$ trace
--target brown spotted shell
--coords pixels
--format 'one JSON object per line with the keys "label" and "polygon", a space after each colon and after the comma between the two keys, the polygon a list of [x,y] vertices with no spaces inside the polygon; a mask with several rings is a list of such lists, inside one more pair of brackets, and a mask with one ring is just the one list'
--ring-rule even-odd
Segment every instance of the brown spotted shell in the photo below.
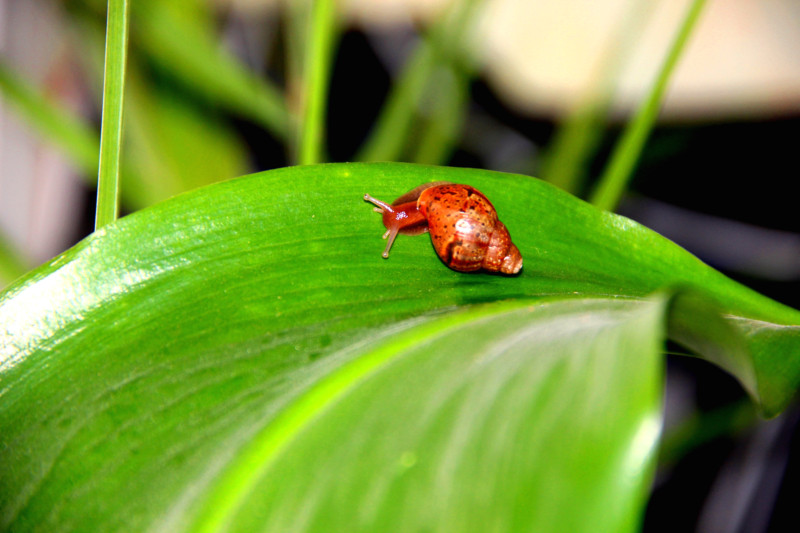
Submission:
{"label": "brown spotted shell", "polygon": [[510,274],[516,274],[522,267],[523,261],[519,250],[512,242],[507,228],[498,218],[494,207],[485,195],[469,185],[447,184],[435,184],[422,190],[417,201],[417,206],[421,214],[426,218],[433,246],[441,260],[454,270],[465,272],[480,270]]}

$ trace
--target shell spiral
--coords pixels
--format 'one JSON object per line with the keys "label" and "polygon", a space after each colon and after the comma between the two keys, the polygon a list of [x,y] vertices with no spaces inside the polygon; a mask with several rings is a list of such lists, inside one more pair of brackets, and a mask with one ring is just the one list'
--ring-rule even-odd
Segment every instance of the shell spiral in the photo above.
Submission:
{"label": "shell spiral", "polygon": [[424,189],[417,200],[417,206],[420,212],[427,220],[433,246],[441,260],[455,270],[466,272],[480,270],[510,274],[515,274],[521,270],[523,261],[519,250],[512,242],[506,226],[499,220],[495,209],[486,196],[472,186],[455,184],[440,184]]}

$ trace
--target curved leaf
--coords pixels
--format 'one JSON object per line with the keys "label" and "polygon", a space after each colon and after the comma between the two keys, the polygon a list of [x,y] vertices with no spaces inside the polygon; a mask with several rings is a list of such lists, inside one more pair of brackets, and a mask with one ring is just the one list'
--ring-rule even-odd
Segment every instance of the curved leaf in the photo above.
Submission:
{"label": "curved leaf", "polygon": [[[47,406],[43,424],[32,424],[22,417],[15,421],[24,429],[4,436],[5,449],[18,452],[2,461],[2,528],[59,530],[254,531],[416,531],[427,526],[442,531],[528,530],[533,531],[632,531],[638,522],[659,431],[661,368],[658,355],[664,328],[663,299],[650,302],[594,299],[559,302],[496,304],[438,318],[427,317],[387,329],[371,339],[316,361],[275,362],[276,350],[231,348],[220,354],[198,352],[198,358],[170,359],[170,370],[136,358],[114,363],[132,373],[81,384],[81,392],[94,389],[87,399],[71,394],[67,406]],[[59,453],[52,459],[36,453],[36,465],[45,465],[44,473],[20,467],[20,442],[49,426],[70,427],[60,436],[44,440]],[[260,375],[248,386],[243,386],[243,365]],[[207,362],[223,355],[250,361],[218,362],[212,372]],[[23,474],[29,477],[16,486],[10,482]]]}
{"label": "curved leaf", "polygon": [[[521,296],[564,294],[642,296],[665,287],[694,287],[710,297],[732,326],[753,339],[745,320],[762,321],[772,326],[771,340],[794,346],[800,314],[733,282],[661,236],[623,217],[599,210],[536,179],[487,171],[381,163],[375,164],[340,164],[287,168],[254,175],[176,198],[96,234],[19,283],[3,297],[5,316],[12,315],[16,339],[2,355],[23,358],[28,350],[16,354],[15,343],[29,344],[52,333],[52,324],[78,326],[74,321],[113,295],[126,294],[126,302],[155,295],[158,287],[169,287],[173,294],[169,305],[185,305],[183,301],[212,296],[224,286],[227,294],[217,312],[221,318],[239,317],[243,328],[252,328],[252,316],[270,317],[271,332],[330,321],[363,327],[395,321],[430,310]],[[365,192],[389,200],[423,182],[440,180],[471,183],[489,195],[526,259],[522,275],[515,278],[457,273],[444,268],[425,237],[399,238],[389,260],[380,259],[382,226],[379,218],[361,198]],[[755,355],[749,359],[762,362],[758,387],[749,391],[758,399],[766,393],[771,400],[763,405],[766,413],[776,413],[788,402],[800,378],[797,359],[762,350],[762,343],[754,341],[749,347]],[[75,293],[68,306],[60,305],[20,319],[16,310],[45,284]],[[737,376],[747,385],[747,375]]]}
{"label": "curved leaf", "polygon": [[254,437],[212,492],[195,523],[197,531],[553,531],[633,531],[639,519],[660,426],[661,366],[659,358],[664,325],[663,300],[640,302],[599,299],[481,307],[429,321],[385,343],[370,347],[358,358],[325,377]]}
{"label": "curved leaf", "polygon": [[[0,294],[0,488],[0,529],[32,529],[46,523],[64,529],[142,530],[157,524],[170,531],[204,509],[201,503],[241,468],[243,453],[276,430],[276,425],[330,379],[369,359],[373,347],[405,326],[390,325],[417,315],[427,323],[432,313],[478,303],[556,295],[640,298],[663,287],[692,287],[671,302],[669,333],[733,372],[771,415],[783,408],[798,385],[798,313],[727,279],[669,241],[627,219],[600,211],[536,179],[484,171],[385,163],[324,165],[281,169],[207,187],[141,211],[112,223]],[[424,181],[468,182],[488,194],[526,259],[522,274],[515,277],[456,273],[444,267],[432,251],[428,237],[399,238],[389,260],[382,260],[381,220],[361,199],[365,192],[389,200]],[[292,460],[302,460],[304,447],[337,428],[312,424],[297,428]],[[347,397],[330,404],[320,420],[346,420],[335,414],[355,400]],[[412,345],[398,346],[399,361],[425,362]],[[277,462],[252,479],[261,488],[284,465]],[[242,528],[255,514],[234,514],[231,525]],[[408,388],[412,403],[433,399],[420,390]],[[430,356],[458,366],[444,351],[434,350]],[[478,403],[464,402],[462,408],[484,405],[487,397],[475,392]],[[319,499],[321,516],[329,516],[329,500]],[[643,417],[645,401],[629,422]],[[486,342],[515,338],[501,333]],[[660,339],[651,326],[648,343]],[[520,323],[518,332],[536,325]]]}

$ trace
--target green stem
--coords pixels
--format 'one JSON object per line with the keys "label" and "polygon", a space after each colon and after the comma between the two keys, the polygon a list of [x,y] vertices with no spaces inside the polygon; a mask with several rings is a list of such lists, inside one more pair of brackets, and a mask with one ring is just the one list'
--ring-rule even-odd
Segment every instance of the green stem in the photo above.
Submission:
{"label": "green stem", "polygon": [[310,28],[308,33],[310,40],[305,52],[303,104],[300,137],[299,164],[312,164],[322,162],[324,154],[325,121],[327,94],[332,64],[334,33],[336,22],[335,0],[315,0],[310,15]]}
{"label": "green stem", "polygon": [[128,0],[109,0],[108,7],[106,41],[106,53],[104,73],[104,87],[102,111],[100,153],[95,231],[112,222],[118,217],[119,205],[119,176],[122,124],[125,69],[128,26]]}
{"label": "green stem", "polygon": [[633,120],[626,128],[621,139],[617,144],[603,175],[599,178],[599,185],[590,199],[593,204],[602,209],[609,210],[615,209],[629,180],[649,134],[657,119],[660,107],[672,73],[698,20],[706,0],[694,0],[687,11],[681,26],[646,98],[637,111]]}

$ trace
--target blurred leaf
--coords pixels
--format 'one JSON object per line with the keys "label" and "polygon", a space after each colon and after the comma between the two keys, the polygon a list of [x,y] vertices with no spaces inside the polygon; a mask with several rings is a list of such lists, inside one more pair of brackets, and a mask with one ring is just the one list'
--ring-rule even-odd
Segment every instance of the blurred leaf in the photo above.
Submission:
{"label": "blurred leaf", "polygon": [[307,36],[310,26],[308,22],[311,17],[311,11],[313,0],[299,0],[291,2],[282,2],[282,14],[286,34],[284,38],[285,46],[286,103],[290,116],[295,119],[289,146],[292,161],[300,161],[300,146],[301,139],[299,131],[304,101],[304,87],[305,77],[304,73],[307,54],[306,50],[309,40]]}
{"label": "blurred leaf", "polygon": [[[247,166],[245,149],[232,130],[217,117],[201,110],[191,102],[179,99],[174,93],[161,90],[142,71],[135,59],[131,57],[126,74],[126,85],[125,142],[130,144],[122,152],[122,202],[129,209],[139,209],[179,193],[207,184],[242,174]],[[90,186],[95,187],[100,149],[99,135],[92,127],[20,79],[0,59],[0,89],[7,100],[12,103],[29,125],[56,144],[82,171]],[[83,45],[82,53],[89,70],[95,72],[97,81],[101,79],[103,60],[102,28],[85,19],[76,19],[75,23]]]}
{"label": "blurred leaf", "polygon": [[[466,0],[452,3],[451,9],[422,37],[404,66],[399,78],[394,84],[372,131],[355,158],[360,161],[395,161],[403,158],[403,152],[415,134],[414,121],[426,93],[433,95],[428,100],[430,107],[441,106],[445,109],[431,112],[430,127],[434,130],[429,135],[455,137],[454,125],[440,122],[460,115],[453,110],[463,112],[460,100],[454,102],[447,99],[453,96],[458,98],[467,89],[470,70],[461,51],[473,18],[481,4],[481,0]],[[445,85],[443,90],[436,82],[441,69],[453,69],[457,76],[452,80],[455,84]],[[418,161],[424,161],[434,159],[423,150],[418,155]],[[438,148],[451,148],[452,139],[447,139],[447,143]],[[436,159],[442,158],[442,154],[435,154]]]}
{"label": "blurred leaf", "polygon": [[607,110],[607,101],[595,100],[590,96],[586,101],[580,103],[559,126],[547,152],[542,155],[540,172],[544,179],[572,194],[579,194],[589,165],[592,154],[600,142],[605,131],[605,114]]}
{"label": "blurred leaf", "polygon": [[0,289],[9,282],[24,274],[29,268],[27,262],[21,253],[11,243],[1,231],[0,234]]}
{"label": "blurred leaf", "polygon": [[446,17],[426,34],[425,38],[433,48],[437,61],[430,73],[424,93],[420,96],[415,115],[415,126],[409,142],[412,162],[427,164],[446,164],[458,145],[467,113],[470,87],[476,68],[470,56],[463,51],[471,49],[466,43],[478,9],[484,3],[480,0],[466,0],[455,4]]}
{"label": "blurred leaf", "polygon": [[417,106],[435,64],[435,57],[431,45],[422,39],[405,64],[399,77],[394,83],[379,116],[367,138],[356,157],[360,161],[389,161],[401,159],[401,155],[407,141]]}
{"label": "blurred leaf", "polygon": [[247,155],[245,147],[231,127],[208,110],[204,110],[170,91],[160,90],[153,80],[142,75],[142,71],[132,64],[129,70],[128,96],[129,112],[126,119],[126,150],[129,154],[131,166],[135,166],[141,179],[123,183],[129,207],[137,209],[150,205],[174,195],[241,174],[247,169]]}
{"label": "blurred leaf", "polygon": [[[662,329],[735,374],[770,416],[783,409],[800,383],[800,314],[729,280],[664,238],[623,217],[598,210],[542,181],[486,171],[396,164],[341,164],[285,168],[215,185],[174,198],[109,225],[0,293],[0,529],[182,530],[189,522],[214,525],[218,519],[247,531],[249,520],[290,521],[299,530],[324,527],[316,518],[340,521],[351,503],[362,501],[360,523],[388,520],[415,530],[452,511],[482,531],[526,520],[531,496],[539,495],[565,516],[536,515],[537,524],[589,529],[596,521],[633,528],[650,464],[659,373],[651,353],[663,339]],[[490,197],[526,259],[520,276],[456,273],[443,266],[425,237],[399,239],[388,260],[381,259],[381,219],[361,200],[365,191],[388,200],[420,183],[441,180],[473,184]],[[665,307],[647,294],[681,286]],[[507,483],[509,499],[493,500],[495,483]],[[396,478],[388,478],[386,459],[398,464]],[[539,306],[533,298],[574,298]],[[348,490],[330,492],[330,483],[342,483]],[[476,481],[495,467],[491,482]],[[465,312],[435,316],[463,306]]]}
{"label": "blurred leaf", "polygon": [[201,17],[201,23],[195,23],[198,17],[190,16],[192,9],[187,11],[182,2],[148,1],[134,7],[134,29],[144,48],[152,58],[199,93],[235,112],[259,123],[279,138],[286,140],[289,135],[289,117],[281,90],[263,78],[250,71],[227,52],[219,46],[217,37],[211,33]]}
{"label": "blurred leaf", "polygon": [[95,230],[115,221],[119,214],[120,166],[123,130],[123,113],[128,31],[128,13],[129,5],[127,0],[109,0],[108,6],[103,83],[102,111],[96,215],[95,220]]}
{"label": "blurred leaf", "polygon": [[[128,61],[126,76],[126,103],[124,149],[121,157],[126,170],[122,177],[122,198],[124,206],[131,210],[141,209],[175,195],[210,183],[240,175],[247,169],[247,156],[245,148],[230,126],[217,116],[214,111],[198,105],[183,94],[160,84],[142,64],[142,58],[133,49]],[[100,27],[90,17],[76,17],[74,22],[81,35],[82,57],[87,69],[99,78],[102,66],[102,36]]]}
{"label": "blurred leaf", "polygon": [[745,401],[741,401],[707,412],[694,412],[676,427],[665,431],[659,453],[659,466],[669,468],[676,464],[690,452],[705,444],[718,438],[736,436],[755,426],[759,419],[752,403]]}
{"label": "blurred leaf", "polygon": [[18,77],[0,57],[0,90],[5,99],[14,106],[24,120],[38,132],[61,148],[75,163],[82,171],[91,176],[93,183],[97,173],[99,149],[99,136],[94,129],[43,94],[37,89]]}
{"label": "blurred leaf", "polygon": [[421,130],[415,136],[413,162],[425,164],[445,164],[457,146],[464,122],[467,108],[469,75],[457,67],[439,67],[432,75],[429,84],[436,86],[435,97],[422,99],[418,116]]}

